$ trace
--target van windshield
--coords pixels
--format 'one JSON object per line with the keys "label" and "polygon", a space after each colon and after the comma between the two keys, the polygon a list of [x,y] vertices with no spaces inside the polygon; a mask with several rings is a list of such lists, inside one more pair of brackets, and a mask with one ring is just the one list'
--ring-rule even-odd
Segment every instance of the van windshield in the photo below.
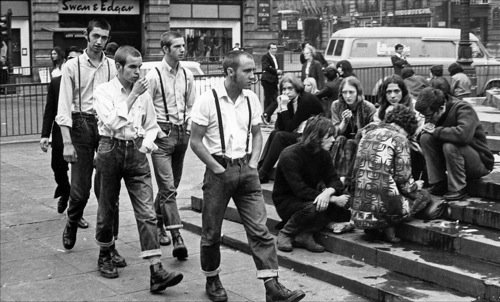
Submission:
{"label": "van windshield", "polygon": [[419,57],[444,58],[455,57],[457,49],[455,43],[451,41],[424,41],[419,38],[393,38],[385,39],[382,41],[378,38],[362,38],[354,40],[350,57],[389,57],[395,53],[394,46],[399,43],[404,45],[404,52],[407,56],[416,58]]}

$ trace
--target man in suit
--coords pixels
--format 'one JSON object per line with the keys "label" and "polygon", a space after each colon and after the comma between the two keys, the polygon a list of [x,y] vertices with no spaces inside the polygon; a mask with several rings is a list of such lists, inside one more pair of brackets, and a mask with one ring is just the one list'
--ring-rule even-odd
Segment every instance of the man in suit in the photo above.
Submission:
{"label": "man in suit", "polygon": [[276,43],[269,43],[268,48],[268,52],[264,55],[263,55],[261,60],[262,66],[262,76],[261,83],[263,87],[264,91],[264,113],[262,114],[262,118],[263,122],[267,124],[271,121],[271,117],[273,113],[277,107],[276,99],[278,94],[278,76],[282,74],[282,70],[279,69],[276,57],[277,47]]}
{"label": "man in suit", "polygon": [[401,76],[402,74],[402,69],[407,66],[409,66],[409,64],[404,55],[403,56],[404,46],[401,44],[396,44],[395,47],[395,51],[396,53],[392,56],[391,57],[391,61],[394,69],[394,73]]}

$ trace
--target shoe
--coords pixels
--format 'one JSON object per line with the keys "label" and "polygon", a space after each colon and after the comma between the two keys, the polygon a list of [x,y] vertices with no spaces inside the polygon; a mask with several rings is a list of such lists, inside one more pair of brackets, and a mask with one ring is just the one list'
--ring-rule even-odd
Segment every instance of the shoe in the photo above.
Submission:
{"label": "shoe", "polygon": [[305,297],[305,293],[301,290],[292,291],[286,288],[285,286],[278,282],[277,278],[271,278],[270,280],[266,280],[264,284],[266,289],[266,302],[284,301],[289,302],[296,302],[301,300]]}
{"label": "shoe", "polygon": [[431,185],[430,189],[428,190],[430,194],[438,196],[443,196],[447,191],[447,182],[445,181],[441,181],[439,182]]}
{"label": "shoe", "polygon": [[181,235],[179,231],[178,230],[173,232],[172,233],[173,249],[172,253],[173,257],[175,257],[179,260],[185,260],[188,256],[188,252]]}
{"label": "shoe", "polygon": [[59,214],[63,213],[66,209],[68,205],[69,196],[61,196],[58,201],[57,206],[57,210]]}
{"label": "shoe", "polygon": [[206,292],[208,296],[211,301],[220,302],[227,301],[228,299],[226,291],[222,285],[220,279],[218,275],[211,277],[207,277],[206,286]]}
{"label": "shoe", "polygon": [[114,263],[112,258],[111,251],[107,250],[106,251],[102,250],[101,250],[99,254],[98,263],[98,269],[101,275],[102,276],[106,278],[117,278],[118,276],[118,271]]}
{"label": "shoe", "polygon": [[308,232],[304,232],[302,233],[301,233],[295,237],[293,242],[293,246],[298,247],[304,248],[312,252],[317,253],[321,253],[325,251],[325,248],[314,240],[312,233]]}
{"label": "shoe", "polygon": [[76,242],[77,226],[71,226],[69,222],[68,221],[63,232],[62,241],[63,241],[63,245],[65,249],[69,250],[73,248]]}
{"label": "shoe", "polygon": [[89,227],[89,223],[82,217],[78,222],[78,227],[83,229],[87,229]]}
{"label": "shoe", "polygon": [[401,239],[395,236],[395,228],[393,227],[388,227],[384,229],[384,238],[383,240],[389,243],[397,243],[401,242]]}
{"label": "shoe", "polygon": [[293,248],[292,244],[293,238],[286,234],[281,231],[278,233],[277,242],[277,246],[278,250],[285,252],[290,252],[294,249]]}
{"label": "shoe", "polygon": [[443,198],[448,201],[457,201],[465,198],[466,196],[467,198],[467,193],[465,188],[462,189],[456,192],[447,192],[447,193],[443,195]]}
{"label": "shoe", "polygon": [[263,113],[261,116],[262,121],[265,125],[269,125],[270,121],[269,117],[268,117],[267,113]]}
{"label": "shoe", "polygon": [[168,272],[164,270],[161,263],[156,263],[158,264],[150,265],[150,271],[151,275],[150,280],[150,290],[153,294],[164,290],[168,287],[174,286],[181,282],[184,276],[180,273],[174,272]]}
{"label": "shoe", "polygon": [[122,268],[127,266],[127,264],[125,258],[120,255],[114,245],[110,249],[110,253],[112,260],[113,264],[117,267]]}
{"label": "shoe", "polygon": [[171,244],[171,240],[164,228],[163,226],[159,227],[158,226],[158,230],[159,242],[161,246],[167,246]]}

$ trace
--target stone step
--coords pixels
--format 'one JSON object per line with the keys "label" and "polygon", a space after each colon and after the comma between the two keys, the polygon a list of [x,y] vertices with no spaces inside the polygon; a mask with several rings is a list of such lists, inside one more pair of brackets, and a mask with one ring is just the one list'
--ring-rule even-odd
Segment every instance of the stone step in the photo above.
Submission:
{"label": "stone step", "polygon": [[500,110],[496,108],[488,106],[476,105],[474,107],[478,115],[480,121],[485,131],[488,136],[500,136]]}
{"label": "stone step", "polygon": [[[481,238],[481,235],[470,235],[471,239],[463,239],[456,234],[445,233],[438,229],[426,226],[419,228],[418,224],[413,224],[400,231],[408,237],[402,239],[416,239],[425,244],[438,247],[440,250],[413,243],[403,242],[397,245],[391,245],[383,243],[370,243],[360,238],[364,232],[357,230],[352,234],[336,235],[324,231],[320,239],[323,245],[331,252],[364,261],[371,265],[379,266],[424,280],[433,282],[445,287],[460,291],[468,295],[484,297],[493,301],[500,296],[500,265],[479,260],[478,258],[485,258],[491,261],[498,261],[500,250],[497,235],[496,240]],[[275,226],[280,220],[273,205],[266,205],[269,229],[273,231]],[[225,216],[227,220],[240,223],[240,219],[234,203],[230,202]],[[192,197],[192,208],[200,211],[202,202],[200,198]],[[450,249],[464,254],[449,253]],[[476,253],[474,253],[474,242],[480,243],[476,245]],[[385,266],[393,263],[399,264],[392,266]],[[458,244],[464,243],[462,247]]]}
{"label": "stone step", "polygon": [[468,198],[468,200],[451,202],[449,204],[450,211],[449,212],[448,218],[452,220],[458,220],[461,222],[469,223],[474,225],[491,228],[500,233],[500,203],[488,200],[484,200],[479,198]]}
{"label": "stone step", "polygon": [[[357,294],[364,296],[373,301],[477,301],[477,297],[470,296],[427,282],[385,269],[379,266],[373,266],[364,262],[340,255],[328,253],[311,253],[302,249],[296,249],[290,253],[278,252],[278,258],[280,266],[285,267],[317,279],[345,289]],[[242,251],[246,253],[250,253],[244,229],[241,224],[225,220],[222,227],[222,244]],[[201,214],[190,210],[181,210],[181,215],[184,227],[190,231],[201,234]]]}

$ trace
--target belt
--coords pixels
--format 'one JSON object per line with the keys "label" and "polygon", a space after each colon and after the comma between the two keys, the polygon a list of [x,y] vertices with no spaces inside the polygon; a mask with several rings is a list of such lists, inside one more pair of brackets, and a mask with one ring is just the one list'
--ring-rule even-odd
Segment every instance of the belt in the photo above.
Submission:
{"label": "belt", "polygon": [[124,140],[112,137],[106,136],[100,136],[100,140],[107,140],[112,141],[117,144],[121,146],[126,146],[126,147],[134,145],[134,140]]}
{"label": "belt", "polygon": [[96,119],[96,116],[93,114],[81,112],[72,112],[72,117],[73,119],[78,118],[92,119]]}
{"label": "belt", "polygon": [[159,122],[157,123],[161,126],[169,126],[173,128],[182,129],[184,128],[184,124],[175,124],[171,122]]}
{"label": "belt", "polygon": [[244,165],[248,163],[249,157],[250,156],[246,155],[240,158],[230,158],[226,156],[224,156],[212,154],[213,158],[219,163],[225,167],[227,165],[233,166],[236,165]]}

